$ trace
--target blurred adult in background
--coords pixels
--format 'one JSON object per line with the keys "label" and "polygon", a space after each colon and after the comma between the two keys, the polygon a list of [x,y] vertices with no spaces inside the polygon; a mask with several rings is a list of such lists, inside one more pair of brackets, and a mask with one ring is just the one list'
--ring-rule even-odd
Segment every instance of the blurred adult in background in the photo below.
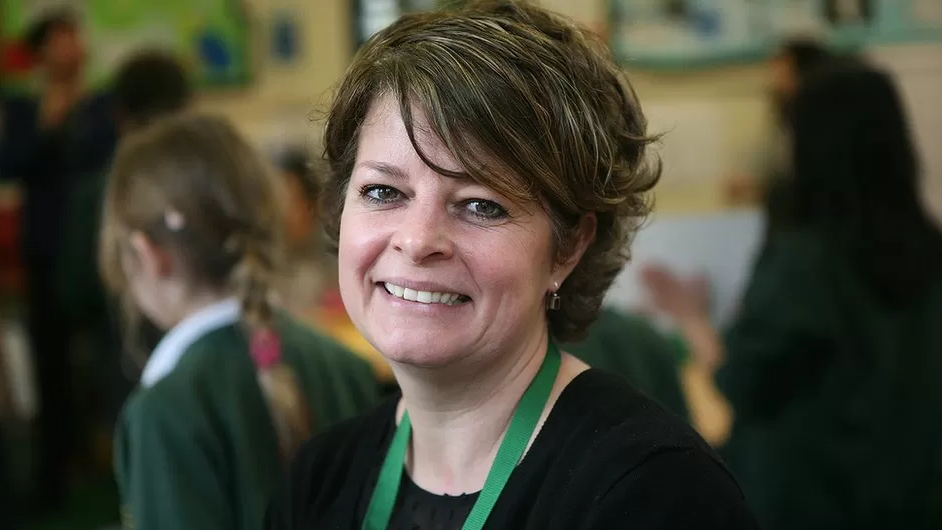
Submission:
{"label": "blurred adult in background", "polygon": [[85,53],[77,17],[69,10],[49,11],[31,26],[26,36],[27,44],[36,57],[41,77],[38,96],[11,97],[3,101],[3,132],[0,136],[0,175],[6,179],[18,179],[23,193],[22,254],[27,275],[27,325],[35,362],[40,404],[38,457],[41,510],[49,509],[59,504],[64,495],[70,455],[76,436],[74,416],[70,407],[69,361],[70,357],[68,334],[57,295],[55,273],[60,257],[67,198],[72,188],[89,176],[97,174],[107,163],[116,141],[110,106],[105,95],[86,93],[83,76]]}
{"label": "blurred adult in background", "polygon": [[899,95],[889,75],[860,65],[843,65],[800,88],[793,102],[791,162],[794,195],[784,229],[768,242],[756,265],[736,322],[723,338],[710,326],[704,298],[665,270],[648,270],[646,276],[658,306],[672,315],[689,342],[692,355],[715,373],[716,383],[734,409],[735,421],[726,455],[764,529],[915,529],[924,527],[933,490],[939,485],[942,415],[942,236],[920,204],[918,163]]}

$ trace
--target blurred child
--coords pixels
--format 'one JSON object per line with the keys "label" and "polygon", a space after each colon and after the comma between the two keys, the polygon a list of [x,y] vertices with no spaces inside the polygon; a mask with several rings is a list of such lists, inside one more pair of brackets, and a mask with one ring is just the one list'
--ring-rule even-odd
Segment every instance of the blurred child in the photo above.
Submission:
{"label": "blurred child", "polygon": [[287,220],[289,245],[299,247],[299,250],[318,252],[317,245],[311,245],[312,239],[316,238],[317,226],[315,221],[317,213],[317,203],[321,187],[319,176],[308,155],[304,149],[299,147],[289,147],[277,159],[277,165],[285,179],[285,184],[290,195],[289,212]]}
{"label": "blurred child", "polygon": [[288,198],[287,211],[285,216],[286,244],[289,271],[285,276],[279,290],[281,303],[294,314],[307,316],[317,306],[329,271],[324,270],[327,264],[317,228],[317,203],[320,187],[317,175],[306,152],[301,147],[289,147],[274,159],[281,174]]}
{"label": "blurred child", "polygon": [[271,304],[271,289],[283,268],[285,192],[281,181],[273,177],[245,140],[223,119],[202,115],[185,115],[166,119],[124,139],[116,157],[107,189],[100,253],[102,272],[108,286],[124,300],[130,317],[142,313],[167,332],[148,359],[138,389],[129,397],[116,433],[115,467],[126,525],[138,529],[259,529],[265,506],[289,457],[305,438],[339,420],[356,414],[374,403],[378,387],[367,363],[276,309]]}

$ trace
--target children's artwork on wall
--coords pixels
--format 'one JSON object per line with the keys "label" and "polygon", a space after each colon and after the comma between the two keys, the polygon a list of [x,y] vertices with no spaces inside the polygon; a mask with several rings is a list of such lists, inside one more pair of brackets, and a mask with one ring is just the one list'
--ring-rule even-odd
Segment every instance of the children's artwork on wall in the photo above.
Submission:
{"label": "children's artwork on wall", "polygon": [[51,7],[69,5],[82,17],[82,29],[87,42],[89,61],[89,83],[98,84],[107,80],[117,66],[130,54],[143,48],[161,48],[177,54],[193,74],[194,81],[201,87],[242,85],[250,81],[252,68],[249,21],[241,0],[97,0],[45,2],[34,0],[0,0],[0,42],[4,42],[5,56],[8,61],[19,56],[22,48],[20,40],[29,25]]}
{"label": "children's artwork on wall", "polygon": [[626,65],[638,68],[679,69],[716,66],[729,63],[762,59],[771,53],[780,39],[792,33],[813,34],[839,48],[857,48],[871,45],[941,39],[942,35],[942,1],[938,0],[609,0],[611,44],[617,55]]}

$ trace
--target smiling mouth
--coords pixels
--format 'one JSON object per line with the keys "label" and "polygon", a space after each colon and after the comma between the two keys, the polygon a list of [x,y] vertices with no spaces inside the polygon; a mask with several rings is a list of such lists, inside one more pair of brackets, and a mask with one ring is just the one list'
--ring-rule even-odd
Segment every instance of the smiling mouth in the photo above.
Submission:
{"label": "smiling mouth", "polygon": [[388,282],[384,282],[383,286],[387,292],[391,295],[404,300],[426,304],[431,304],[458,305],[470,301],[469,297],[458,293],[438,292],[420,291],[399,286]]}

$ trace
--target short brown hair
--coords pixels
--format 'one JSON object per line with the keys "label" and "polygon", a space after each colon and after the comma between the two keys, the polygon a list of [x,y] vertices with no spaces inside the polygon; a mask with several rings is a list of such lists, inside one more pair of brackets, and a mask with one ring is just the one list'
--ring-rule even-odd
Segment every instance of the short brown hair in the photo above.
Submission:
{"label": "short brown hair", "polygon": [[323,222],[335,249],[344,198],[356,157],[359,131],[372,103],[385,94],[395,95],[413,147],[427,165],[446,177],[458,175],[432,163],[416,144],[414,107],[426,114],[428,125],[472,179],[520,203],[539,203],[552,220],[557,259],[565,258],[572,248],[576,228],[584,214],[595,213],[598,231],[581,260],[559,291],[563,307],[548,314],[551,333],[560,341],[578,340],[599,313],[604,295],[629,257],[629,243],[650,210],[649,192],[660,177],[660,161],[646,157],[646,148],[655,138],[647,135],[645,120],[635,94],[607,47],[593,35],[565,18],[523,1],[480,1],[455,10],[406,15],[370,39],[358,53],[340,85],[328,117],[324,148],[332,173],[324,189]]}
{"label": "short brown hair", "polygon": [[[238,295],[242,305],[242,320],[250,332],[267,331],[273,327],[274,309],[269,301],[272,287],[283,270],[285,194],[282,183],[226,118],[200,114],[182,114],[161,119],[123,139],[112,166],[105,200],[100,251],[101,272],[108,287],[122,298],[130,317],[135,316],[123,261],[128,255],[128,242],[132,232],[142,233],[171,253],[193,290],[204,289]],[[284,365],[280,364],[273,369],[260,369],[258,373],[261,388],[277,426],[290,425],[294,432],[278,431],[284,452],[291,452],[310,432],[300,413],[284,400],[276,398],[275,384],[295,393],[300,390]]]}

